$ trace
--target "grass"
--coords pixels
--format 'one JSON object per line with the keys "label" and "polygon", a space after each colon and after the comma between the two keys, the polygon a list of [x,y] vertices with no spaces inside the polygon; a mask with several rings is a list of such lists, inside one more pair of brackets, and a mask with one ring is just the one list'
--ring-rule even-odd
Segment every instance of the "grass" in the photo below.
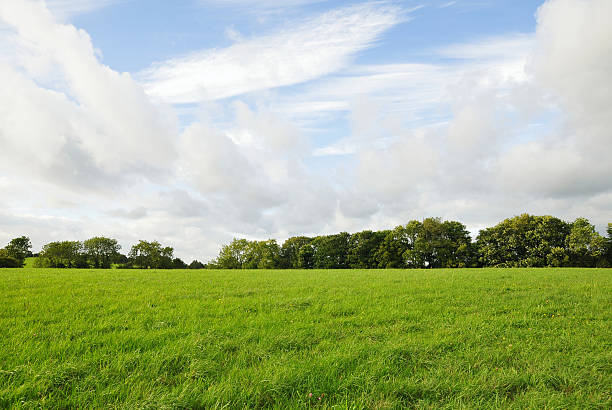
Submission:
{"label": "grass", "polygon": [[612,269],[496,269],[420,271],[116,271],[32,269],[3,269],[0,278],[0,407],[95,408],[262,408],[487,408],[612,408]]}

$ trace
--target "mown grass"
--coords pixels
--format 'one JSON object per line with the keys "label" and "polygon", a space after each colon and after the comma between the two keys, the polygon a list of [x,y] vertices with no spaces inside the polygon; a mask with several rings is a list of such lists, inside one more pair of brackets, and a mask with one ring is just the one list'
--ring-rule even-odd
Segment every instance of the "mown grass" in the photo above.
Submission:
{"label": "mown grass", "polygon": [[30,269],[5,269],[0,271],[0,407],[97,408],[238,408],[249,407],[304,408],[316,406],[327,408],[501,408],[612,408],[612,269],[501,269],[414,271],[117,271]]}

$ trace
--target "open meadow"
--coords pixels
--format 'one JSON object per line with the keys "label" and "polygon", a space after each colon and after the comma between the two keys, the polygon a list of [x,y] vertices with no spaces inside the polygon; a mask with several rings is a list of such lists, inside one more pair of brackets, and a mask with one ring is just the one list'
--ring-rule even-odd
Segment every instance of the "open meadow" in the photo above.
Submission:
{"label": "open meadow", "polygon": [[0,407],[99,408],[240,408],[247,407],[304,408],[315,406],[326,408],[483,408],[487,407],[534,408],[612,408],[612,269],[335,270],[233,271],[207,270],[72,270],[66,269],[0,269]]}

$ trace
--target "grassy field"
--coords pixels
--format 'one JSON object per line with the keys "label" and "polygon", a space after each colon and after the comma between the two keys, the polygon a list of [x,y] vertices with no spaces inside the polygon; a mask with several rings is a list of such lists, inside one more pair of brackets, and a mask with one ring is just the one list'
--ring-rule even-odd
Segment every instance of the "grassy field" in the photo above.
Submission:
{"label": "grassy field", "polygon": [[237,408],[250,407],[305,408],[445,408],[612,408],[612,269],[501,269],[416,271],[112,271],[29,269],[2,269],[0,277],[0,407]]}

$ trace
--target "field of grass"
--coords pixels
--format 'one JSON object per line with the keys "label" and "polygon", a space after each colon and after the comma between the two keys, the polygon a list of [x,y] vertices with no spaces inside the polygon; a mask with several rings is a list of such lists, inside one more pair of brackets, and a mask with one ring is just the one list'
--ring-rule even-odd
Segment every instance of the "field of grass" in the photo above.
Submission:
{"label": "field of grass", "polygon": [[612,269],[497,269],[418,271],[172,271],[5,269],[0,271],[0,407],[222,408],[265,407],[288,408],[481,408],[485,407],[538,408],[612,408]]}

